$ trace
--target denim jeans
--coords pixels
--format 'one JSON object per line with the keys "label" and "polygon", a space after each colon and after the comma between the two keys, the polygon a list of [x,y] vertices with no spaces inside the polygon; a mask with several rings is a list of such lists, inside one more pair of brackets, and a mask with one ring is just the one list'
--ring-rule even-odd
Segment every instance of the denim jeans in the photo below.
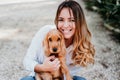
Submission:
{"label": "denim jeans", "polygon": [[27,76],[21,79],[22,80],[35,80],[35,77],[29,76]]}
{"label": "denim jeans", "polygon": [[73,76],[73,80],[87,80],[85,78],[78,76]]}
{"label": "denim jeans", "polygon": [[[73,76],[73,80],[87,80],[85,78],[77,76]],[[28,76],[21,79],[22,80],[35,80],[35,77]]]}

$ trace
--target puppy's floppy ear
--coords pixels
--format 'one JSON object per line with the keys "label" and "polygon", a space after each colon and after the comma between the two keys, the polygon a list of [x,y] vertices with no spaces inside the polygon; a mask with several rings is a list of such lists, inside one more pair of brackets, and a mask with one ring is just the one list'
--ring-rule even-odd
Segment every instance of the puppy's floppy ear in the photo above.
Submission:
{"label": "puppy's floppy ear", "polygon": [[49,43],[48,39],[48,35],[47,33],[43,41],[43,45],[46,57],[47,56],[49,56]]}
{"label": "puppy's floppy ear", "polygon": [[64,56],[66,55],[66,48],[64,38],[64,37],[60,32],[61,40],[60,44],[61,46],[61,55]]}

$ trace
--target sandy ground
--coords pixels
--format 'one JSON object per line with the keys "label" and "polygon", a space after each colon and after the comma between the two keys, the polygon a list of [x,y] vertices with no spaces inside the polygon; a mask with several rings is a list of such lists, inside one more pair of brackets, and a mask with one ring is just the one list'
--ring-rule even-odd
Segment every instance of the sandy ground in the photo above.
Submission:
{"label": "sandy ground", "polygon": [[[58,5],[63,0],[39,0],[41,1],[31,2],[18,3],[8,4],[4,4],[0,5],[0,80],[19,80],[20,78],[29,74],[29,72],[24,70],[22,63],[24,56],[30,43],[32,38],[38,30],[38,29],[44,25],[49,24],[54,24],[54,19],[56,10]],[[95,60],[95,64],[82,69],[80,70],[82,71],[78,71],[78,75],[85,77],[88,80],[119,80],[120,78],[120,44],[114,41],[114,39],[110,36],[111,32],[108,31],[102,27],[102,21],[99,15],[95,13],[88,11],[84,8],[84,5],[82,1],[81,0],[77,1],[80,3],[84,10],[86,17],[87,22],[89,26],[90,31],[92,32],[92,37],[93,35],[92,41],[95,46],[96,51]]]}

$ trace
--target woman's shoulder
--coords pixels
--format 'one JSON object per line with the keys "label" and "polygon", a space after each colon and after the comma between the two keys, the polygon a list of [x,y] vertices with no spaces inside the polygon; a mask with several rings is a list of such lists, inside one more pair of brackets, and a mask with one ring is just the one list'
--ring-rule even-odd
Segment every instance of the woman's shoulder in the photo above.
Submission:
{"label": "woman's shoulder", "polygon": [[43,31],[54,29],[56,28],[55,25],[46,25],[42,27],[39,29]]}
{"label": "woman's shoulder", "polygon": [[44,25],[46,26],[42,26],[35,35],[36,36],[41,37],[41,38],[45,36],[51,29],[55,29],[56,28],[55,25]]}
{"label": "woman's shoulder", "polygon": [[42,27],[41,27],[38,32],[39,34],[39,32],[44,33],[45,33],[51,30],[51,29],[55,29],[56,28],[55,25],[46,25]]}

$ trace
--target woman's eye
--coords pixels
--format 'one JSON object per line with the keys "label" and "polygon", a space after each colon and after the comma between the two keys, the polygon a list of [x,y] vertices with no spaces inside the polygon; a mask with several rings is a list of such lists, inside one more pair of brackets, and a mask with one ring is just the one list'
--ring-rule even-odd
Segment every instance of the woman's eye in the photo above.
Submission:
{"label": "woman's eye", "polygon": [[70,22],[75,22],[74,18],[73,20],[70,20]]}
{"label": "woman's eye", "polygon": [[58,21],[64,21],[62,19],[58,19]]}

